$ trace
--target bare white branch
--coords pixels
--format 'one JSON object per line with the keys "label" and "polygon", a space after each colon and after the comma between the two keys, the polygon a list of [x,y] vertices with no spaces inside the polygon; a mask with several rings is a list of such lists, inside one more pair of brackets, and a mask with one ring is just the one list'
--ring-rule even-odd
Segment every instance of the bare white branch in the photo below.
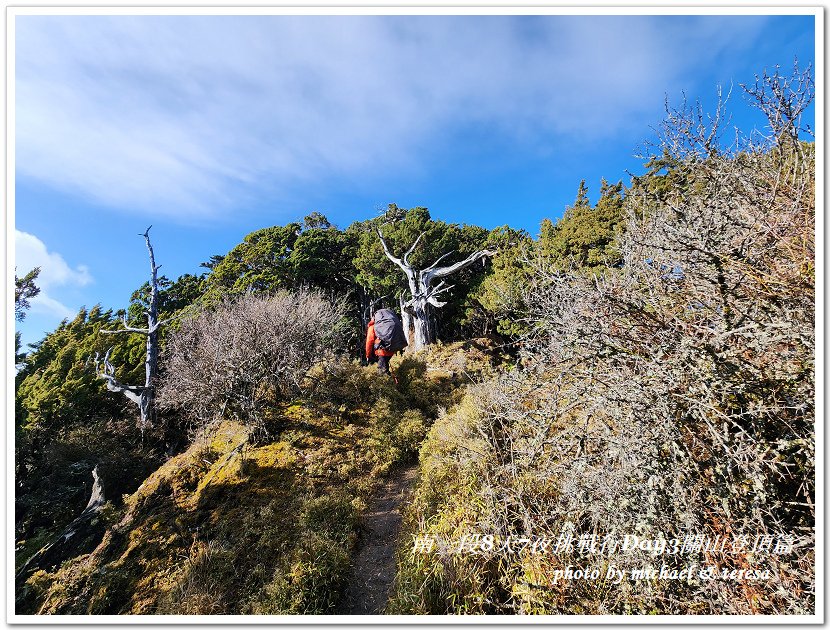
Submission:
{"label": "bare white branch", "polygon": [[496,251],[494,250],[482,250],[473,253],[463,260],[447,267],[432,269],[429,272],[431,278],[439,278],[448,276],[453,274],[468,267],[474,263],[486,257],[491,257],[495,255]]}
{"label": "bare white branch", "polygon": [[425,234],[425,232],[421,232],[412,245],[406,252],[403,256],[403,262],[406,266],[410,266],[408,259],[409,255],[414,251],[421,240]]}

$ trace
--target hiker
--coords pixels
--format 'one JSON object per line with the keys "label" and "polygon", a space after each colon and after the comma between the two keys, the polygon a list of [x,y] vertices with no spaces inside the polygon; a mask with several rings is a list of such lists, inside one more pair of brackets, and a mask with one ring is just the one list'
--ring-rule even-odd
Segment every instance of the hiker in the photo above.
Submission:
{"label": "hiker", "polygon": [[375,312],[374,317],[369,321],[365,346],[367,360],[371,361],[372,356],[376,356],[378,361],[378,372],[385,374],[390,374],[389,364],[391,358],[397,352],[402,350],[408,345],[401,321],[393,311],[382,308]]}

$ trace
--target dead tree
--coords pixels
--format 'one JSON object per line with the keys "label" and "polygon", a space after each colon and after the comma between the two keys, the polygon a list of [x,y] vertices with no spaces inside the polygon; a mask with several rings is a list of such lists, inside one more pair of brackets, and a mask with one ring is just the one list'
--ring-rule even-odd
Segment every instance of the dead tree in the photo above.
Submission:
{"label": "dead tree", "polygon": [[154,383],[157,371],[158,359],[158,328],[167,322],[158,320],[158,270],[161,266],[155,264],[154,253],[149,236],[150,225],[143,235],[149,254],[151,272],[149,304],[146,310],[147,328],[137,328],[128,326],[126,316],[122,317],[123,328],[118,330],[101,330],[102,334],[136,333],[146,335],[145,376],[145,383],[141,386],[124,385],[115,378],[113,365],[109,362],[110,348],[101,362],[97,354],[95,360],[98,377],[104,379],[109,390],[122,393],[140,408],[142,435],[148,424],[152,423],[154,412]]}
{"label": "dead tree", "polygon": [[[439,263],[454,252],[448,252],[439,257],[433,264],[421,270],[417,270],[410,264],[408,259],[425,234],[421,233],[412,245],[401,258],[395,257],[379,228],[377,230],[385,255],[403,271],[407,278],[411,295],[411,299],[405,300],[402,295],[400,299],[402,320],[411,347],[417,351],[435,342],[435,331],[430,315],[431,307],[440,308],[447,304],[438,300],[438,296],[455,286],[445,284],[444,278],[464,269],[483,258],[494,255],[495,251],[486,249],[474,252],[461,261],[447,267],[438,267]],[[437,285],[432,284],[437,280],[441,280]]]}
{"label": "dead tree", "polygon": [[33,573],[39,569],[52,570],[68,558],[74,557],[91,550],[99,543],[105,528],[103,523],[98,517],[104,507],[105,501],[103,482],[99,474],[99,468],[97,464],[92,471],[93,483],[90,499],[81,514],[75,519],[55,538],[36,553],[17,571],[15,580],[18,588],[22,587],[26,579]]}

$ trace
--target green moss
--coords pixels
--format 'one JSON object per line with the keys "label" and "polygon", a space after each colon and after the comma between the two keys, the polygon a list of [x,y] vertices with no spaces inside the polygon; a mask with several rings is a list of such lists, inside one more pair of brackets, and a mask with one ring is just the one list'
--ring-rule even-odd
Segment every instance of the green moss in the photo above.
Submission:
{"label": "green moss", "polygon": [[[458,400],[460,379],[418,357],[395,358],[395,380],[378,374],[376,368],[345,362],[329,362],[310,371],[315,383],[307,398],[272,410],[282,428],[268,440],[259,435],[255,444],[242,424],[226,421],[197,436],[190,448],[159,466],[124,503],[123,512],[92,554],[68,562],[53,574],[38,574],[29,581],[27,611],[57,614],[180,614],[329,613],[337,602],[356,542],[359,515],[384,478],[399,462],[416,457],[429,430],[435,434],[429,446],[435,449],[446,423],[431,427],[440,410]],[[430,484],[447,487],[466,478],[432,468],[427,475]],[[442,347],[454,357],[464,346]]]}
{"label": "green moss", "polygon": [[477,558],[462,554],[438,553],[413,554],[411,545],[414,536],[425,536],[457,541],[465,534],[475,531],[487,509],[481,494],[481,481],[486,478],[486,461],[475,454],[486,452],[473,428],[478,418],[478,410],[473,396],[468,394],[448,413],[441,416],[432,427],[420,450],[421,471],[413,502],[405,515],[404,534],[398,556],[398,572],[388,611],[395,614],[477,614],[493,612],[488,603],[494,600],[493,591],[498,588],[498,568],[481,563]]}
{"label": "green moss", "polygon": [[324,612],[336,604],[356,537],[358,514],[378,482],[370,480],[381,471],[377,463],[386,464],[371,443],[380,431],[375,423],[338,426],[330,416],[297,407],[289,412],[306,423],[282,440],[258,446],[242,446],[246,435],[239,425],[227,424],[198,439],[190,449],[166,462],[126,500],[124,518],[107,532],[100,546],[83,562],[69,562],[54,574],[38,575],[29,588],[35,599],[28,611],[58,614],[150,614],[180,611],[195,614],[222,614],[272,611],[289,612]]}

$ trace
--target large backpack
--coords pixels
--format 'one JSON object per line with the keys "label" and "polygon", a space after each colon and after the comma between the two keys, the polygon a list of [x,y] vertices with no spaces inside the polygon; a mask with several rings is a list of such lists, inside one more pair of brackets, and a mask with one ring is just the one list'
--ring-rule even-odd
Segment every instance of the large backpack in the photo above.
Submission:
{"label": "large backpack", "polygon": [[406,336],[403,330],[403,326],[401,321],[394,312],[388,309],[380,309],[374,315],[374,328],[376,340],[375,347],[394,352],[403,350],[408,344]]}

